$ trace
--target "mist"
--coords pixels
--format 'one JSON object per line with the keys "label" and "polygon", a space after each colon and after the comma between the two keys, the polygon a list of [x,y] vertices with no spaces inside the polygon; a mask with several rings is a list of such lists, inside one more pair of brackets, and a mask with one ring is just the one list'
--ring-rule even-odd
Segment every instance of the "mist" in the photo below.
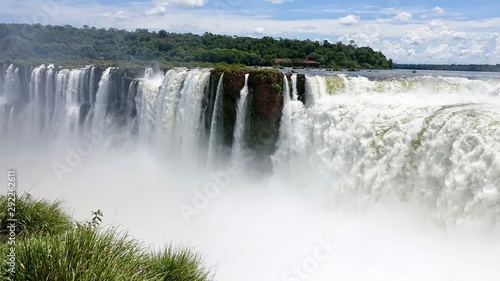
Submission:
{"label": "mist", "polygon": [[[215,268],[216,280],[490,280],[496,280],[500,270],[496,265],[500,255],[500,232],[495,228],[486,230],[469,227],[448,227],[438,224],[421,206],[368,204],[336,206],[329,201],[321,182],[313,177],[307,179],[307,184],[294,182],[280,175],[275,175],[255,181],[242,174],[230,176],[226,188],[222,184],[220,193],[209,200],[208,204],[186,220],[179,208],[180,204],[194,206],[195,189],[202,190],[205,185],[215,181],[211,175],[229,173],[223,170],[210,173],[205,170],[179,166],[166,160],[156,158],[148,148],[136,147],[96,153],[87,156],[76,169],[64,175],[62,182],[58,180],[50,165],[64,155],[47,152],[17,152],[8,154],[0,169],[17,168],[20,181],[20,194],[28,192],[37,198],[60,200],[76,220],[89,220],[91,211],[99,209],[104,212],[103,227],[116,226],[153,248],[161,248],[167,244],[192,246],[205,257],[205,265]],[[314,258],[319,246],[321,259]]]}
{"label": "mist", "polygon": [[[116,93],[109,89],[114,73],[112,69],[105,71],[92,99],[92,91],[83,86],[92,68],[56,71],[42,66],[32,75],[45,75],[47,88],[31,94],[45,97],[18,109],[0,96],[1,170],[17,169],[20,195],[28,193],[36,198],[63,201],[66,210],[78,221],[90,220],[92,211],[101,210],[104,214],[102,227],[117,227],[155,250],[170,245],[191,247],[203,256],[205,263],[220,281],[375,280],[497,280],[500,275],[500,230],[499,226],[500,200],[500,141],[498,83],[494,81],[426,77],[372,80],[345,76],[306,76],[307,94],[305,104],[298,100],[295,85],[284,84],[285,96],[277,149],[267,162],[258,160],[244,141],[245,118],[237,118],[240,130],[234,148],[222,152],[214,130],[207,130],[201,124],[217,124],[217,120],[205,120],[208,70],[175,69],[163,74],[147,70],[145,79],[131,82],[127,93],[120,96],[127,105],[107,103]],[[50,90],[65,89],[52,108],[44,101]],[[11,83],[19,84],[14,67],[9,67]],[[84,113],[80,102],[87,98],[91,109]]]}

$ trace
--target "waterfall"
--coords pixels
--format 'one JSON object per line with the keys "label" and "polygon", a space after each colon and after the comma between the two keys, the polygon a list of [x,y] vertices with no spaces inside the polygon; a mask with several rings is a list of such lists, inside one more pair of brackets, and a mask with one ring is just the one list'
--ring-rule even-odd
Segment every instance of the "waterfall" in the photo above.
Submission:
{"label": "waterfall", "polygon": [[223,87],[223,81],[224,73],[222,73],[219,80],[216,92],[216,94],[210,129],[210,133],[208,147],[208,152],[207,165],[210,166],[213,164],[217,155],[219,143],[219,120],[220,108],[222,103]]}
{"label": "waterfall", "polygon": [[91,129],[94,130],[98,130],[102,132],[105,128],[106,122],[105,118],[106,118],[107,109],[109,100],[110,88],[110,73],[112,69],[111,67],[105,70],[99,83],[98,92],[97,90],[93,114],[92,118]]}
{"label": "waterfall", "polygon": [[291,75],[292,91],[292,101],[297,101],[298,99],[297,82],[297,74],[295,73]]}
{"label": "waterfall", "polygon": [[43,84],[41,82],[45,80],[43,76],[45,73],[45,65],[35,68],[32,73],[32,78],[30,82],[30,104],[31,108],[32,116],[30,116],[32,127],[28,131],[32,134],[31,138],[36,138],[40,136],[43,128],[42,110],[44,106],[44,92],[43,94],[42,89]]}
{"label": "waterfall", "polygon": [[292,117],[290,91],[287,75],[283,75],[283,106],[280,127],[279,132],[279,136],[277,144],[278,150],[273,156],[273,163],[276,168],[280,163],[289,161],[291,147],[290,146],[292,130]]}
{"label": "waterfall", "polygon": [[156,114],[155,135],[156,142],[160,145],[168,147],[172,147],[173,137],[175,130],[176,115],[182,87],[188,72],[188,69],[174,69],[168,71],[163,80],[160,89],[160,93],[156,102],[157,108]]}
{"label": "waterfall", "polygon": [[185,68],[175,68],[168,71],[163,77],[161,73],[156,73],[149,69],[146,70],[145,79],[138,84],[137,89],[138,95],[136,99],[137,105],[139,128],[139,133],[142,139],[153,144],[159,149],[169,153],[173,153],[177,151],[179,155],[184,155],[186,156],[196,154],[198,144],[202,133],[201,121],[202,101],[205,88],[208,83],[210,73],[208,69],[197,69],[189,70]]}
{"label": "waterfall", "polygon": [[15,108],[18,103],[22,98],[21,87],[21,83],[19,73],[19,69],[12,64],[5,69],[4,78],[2,79],[3,83],[0,87],[2,90],[2,96],[0,96],[0,116],[2,119],[0,122],[0,131],[3,135],[1,139],[8,141],[10,140],[15,141],[14,139],[21,136],[19,135],[23,128],[16,127],[14,119],[15,117]]}
{"label": "waterfall", "polygon": [[[445,223],[454,224],[480,217],[492,222],[499,221],[497,215],[500,211],[500,161],[500,110],[500,100],[492,94],[497,82],[474,81],[461,78],[438,78],[419,77],[414,79],[370,80],[364,77],[333,77],[307,76],[307,94],[322,89],[322,93],[313,93],[313,98],[307,97],[311,102],[307,108],[292,107],[292,143],[284,141],[285,130],[289,125],[288,108],[284,107],[277,152],[274,156],[275,167],[284,166],[294,167],[306,164],[321,178],[327,181],[329,195],[336,204],[346,204],[363,201],[404,201],[419,202],[435,212],[436,216]],[[283,157],[290,148],[295,149],[291,158]],[[302,140],[308,140],[306,146]]]}
{"label": "waterfall", "polygon": [[163,102],[157,107],[157,100],[162,100],[163,95],[159,95],[160,91],[160,87],[162,84],[162,79],[166,79],[167,76],[163,77],[161,74],[151,75],[152,69],[146,69],[145,73],[145,77],[142,81],[138,82],[136,100],[137,106],[138,122],[141,126],[138,126],[139,134],[139,138],[144,142],[150,143],[154,142],[157,138],[155,138],[155,128],[160,119],[158,117],[159,113],[157,113],[158,109],[162,113]]}
{"label": "waterfall", "polygon": [[207,69],[195,69],[188,72],[182,87],[176,116],[175,131],[174,137],[178,144],[177,147],[180,147],[181,155],[189,160],[193,159],[197,156],[199,140],[202,134],[201,117],[202,100],[204,94],[204,90],[208,82],[210,73]]}
{"label": "waterfall", "polygon": [[[294,171],[307,171],[324,185],[325,195],[335,205],[385,201],[420,203],[445,223],[455,223],[479,217],[495,222],[500,211],[500,125],[500,111],[499,82],[494,79],[469,79],[461,77],[370,77],[342,75],[305,75],[305,106],[298,98],[298,74],[292,74],[289,79],[284,75],[283,90],[283,105],[276,149],[271,157],[273,173],[286,172],[290,179],[306,181],[307,177]],[[36,147],[48,145],[58,148],[80,141],[87,131],[104,130],[106,138],[147,145],[166,153],[170,158],[193,162],[208,155],[206,162],[210,167],[222,156],[222,108],[232,103],[231,96],[223,92],[224,73],[220,77],[216,90],[207,96],[210,74],[208,69],[173,68],[165,73],[151,69],[146,70],[144,78],[131,81],[119,90],[124,80],[119,75],[119,69],[108,68],[101,74],[93,66],[77,69],[55,69],[52,65],[24,68],[12,64],[3,66],[0,78],[0,139],[2,151],[21,146]],[[232,148],[228,147],[233,162],[240,162],[249,140],[251,74],[245,76],[245,83],[234,105],[236,110]],[[213,104],[212,114],[204,114],[207,108],[211,109],[210,100]],[[205,124],[203,119],[211,117],[210,124]]]}
{"label": "waterfall", "polygon": [[305,103],[307,107],[310,107],[317,103],[321,98],[328,94],[327,90],[327,86],[325,82],[325,78],[320,76],[308,76],[307,75],[305,84],[306,90],[306,99]]}
{"label": "waterfall", "polygon": [[[66,69],[46,65],[31,67],[6,64],[0,65],[0,170],[19,169],[19,194],[26,192],[52,200],[61,196],[74,210],[74,219],[85,221],[91,209],[104,208],[106,224],[122,223],[133,236],[160,247],[165,240],[175,243],[188,241],[210,252],[206,265],[218,264],[217,280],[369,280],[374,276],[381,280],[496,280],[499,275],[497,263],[500,255],[500,74],[476,73],[474,78],[457,77],[457,73],[417,72],[381,71],[345,73],[306,70],[308,75],[252,69],[246,75],[240,70],[218,76],[219,70],[176,68],[165,71],[146,69],[142,78],[132,77],[118,68],[101,69],[97,67]],[[87,135],[95,132],[103,141]],[[248,155],[255,151],[257,156],[249,161]],[[260,268],[249,274],[247,268]]]}
{"label": "waterfall", "polygon": [[241,157],[243,157],[246,145],[245,132],[247,124],[246,125],[247,113],[247,107],[248,85],[248,80],[249,74],[245,74],[245,79],[244,86],[240,92],[240,97],[237,104],[237,114],[234,131],[234,135],[232,151],[231,160],[235,163],[241,161]]}

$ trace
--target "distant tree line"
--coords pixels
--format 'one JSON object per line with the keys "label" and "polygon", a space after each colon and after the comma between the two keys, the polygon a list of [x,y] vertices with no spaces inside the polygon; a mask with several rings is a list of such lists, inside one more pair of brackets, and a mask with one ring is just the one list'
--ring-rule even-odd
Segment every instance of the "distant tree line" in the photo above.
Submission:
{"label": "distant tree line", "polygon": [[500,72],[500,64],[492,65],[481,65],[471,64],[467,65],[455,64],[446,65],[436,64],[394,64],[393,67],[395,69],[401,69],[424,70],[433,70],[456,71],[473,71],[496,72]]}
{"label": "distant tree line", "polygon": [[207,33],[200,35],[171,33],[163,30],[150,32],[146,29],[138,29],[134,31],[119,30],[114,28],[107,29],[85,26],[81,28],[76,28],[68,25],[64,26],[51,26],[19,24],[0,24],[0,59],[5,60],[27,59],[51,61],[84,61],[88,62],[103,61],[154,61],[161,64],[170,62],[185,63],[195,62],[212,63],[242,64],[252,66],[269,66],[274,64],[276,58],[283,58],[295,60],[307,60],[319,62],[320,67],[336,69],[392,69],[392,60],[386,58],[383,54],[368,47],[357,47],[353,41],[349,44],[314,41],[266,37],[258,38],[230,36]]}

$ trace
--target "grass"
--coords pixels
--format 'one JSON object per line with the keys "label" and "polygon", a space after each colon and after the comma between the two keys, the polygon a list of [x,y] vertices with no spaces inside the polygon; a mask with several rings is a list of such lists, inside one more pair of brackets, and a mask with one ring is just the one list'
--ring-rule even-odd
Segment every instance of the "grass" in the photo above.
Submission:
{"label": "grass", "polygon": [[162,276],[162,280],[191,281],[199,281],[208,280],[212,277],[208,269],[202,267],[202,257],[189,248],[183,248],[177,249],[170,245],[163,252],[156,253],[151,256],[151,262],[153,270]]}
{"label": "grass", "polygon": [[[30,195],[24,195],[24,196],[16,198],[15,205],[15,218],[17,219],[16,228],[16,234],[17,238],[27,237],[26,236],[39,234],[44,235],[52,235],[65,232],[73,227],[72,219],[62,210],[61,202],[57,201],[51,202],[33,199]],[[0,198],[0,242],[4,242],[8,238],[9,232],[7,227],[8,223],[9,213],[9,204],[7,196],[2,195]]]}
{"label": "grass", "polygon": [[[211,280],[212,276],[208,269],[204,267],[202,257],[189,248],[175,248],[170,245],[163,251],[155,252],[143,246],[141,242],[114,228],[102,229],[100,225],[102,215],[101,211],[93,212],[92,221],[73,224],[67,215],[63,213],[59,202],[50,203],[42,200],[35,200],[28,196],[19,198],[16,204],[16,213],[19,205],[19,220],[23,219],[15,244],[15,253],[16,259],[15,274],[7,273],[8,265],[5,261],[11,246],[7,244],[5,238],[0,242],[1,268],[0,278],[15,277],[14,280],[33,281],[43,280],[58,281],[74,280],[83,281],[93,281],[98,280],[119,281],[123,280],[132,281],[202,281]],[[0,199],[1,214],[5,217],[5,196]]]}

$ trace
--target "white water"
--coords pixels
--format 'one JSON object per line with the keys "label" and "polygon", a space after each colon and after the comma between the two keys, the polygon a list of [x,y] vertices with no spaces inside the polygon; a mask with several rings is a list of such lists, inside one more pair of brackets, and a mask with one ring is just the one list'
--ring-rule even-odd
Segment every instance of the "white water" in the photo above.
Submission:
{"label": "white water", "polygon": [[[80,108],[78,96],[86,69],[54,71],[51,75],[56,75],[54,117],[50,127],[60,144],[40,149],[25,139],[14,150],[1,148],[0,170],[17,167],[20,181],[20,193],[27,191],[38,197],[63,200],[77,219],[88,219],[92,210],[103,209],[105,225],[117,223],[136,237],[159,247],[170,242],[192,245],[206,257],[206,264],[216,266],[216,280],[448,280],[497,280],[500,273],[497,263],[500,257],[500,232],[498,228],[500,172],[500,103],[496,94],[499,82],[457,78],[421,77],[411,88],[399,87],[406,79],[373,81],[360,77],[332,77],[345,85],[334,91],[328,77],[307,76],[307,107],[295,99],[285,99],[278,151],[273,157],[273,172],[269,178],[253,179],[231,166],[210,171],[157,152],[172,144],[182,154],[184,145],[189,147],[201,116],[195,110],[204,87],[206,71],[177,69],[164,73],[148,71],[147,78],[139,82],[137,100],[139,141],[132,137],[128,145],[103,149],[100,138],[91,138],[93,146],[59,179],[51,164],[73,159],[70,150],[79,151],[84,142],[74,141]],[[25,117],[34,113],[33,107],[26,106],[17,119],[0,120],[2,135],[20,129],[32,135],[33,120]],[[14,68],[3,77],[3,89],[17,89],[20,79]],[[185,215],[179,209],[182,204],[200,207],[197,214]],[[289,84],[284,84],[285,98],[290,96]],[[17,99],[17,91],[9,90],[11,99]],[[220,191],[204,193],[215,185]]]}
{"label": "white water", "polygon": [[190,71],[185,79],[183,88],[180,93],[180,101],[178,107],[176,119],[176,130],[174,136],[174,138],[178,143],[176,147],[180,147],[181,154],[184,160],[188,162],[198,159],[197,157],[201,151],[198,148],[202,132],[202,127],[200,122],[202,109],[202,102],[205,86],[207,85],[210,73],[207,69],[202,70],[196,69]]}
{"label": "white water", "polygon": [[[449,89],[453,86],[457,88],[456,92],[446,92],[440,95],[434,90],[443,82],[440,77],[433,81],[430,93],[422,92],[428,84],[421,85],[415,92],[385,92],[381,94],[369,90],[377,87],[378,81],[369,81],[365,78],[351,78],[347,80],[360,80],[358,84],[346,85],[343,93],[322,97],[309,107],[300,118],[308,121],[306,126],[294,126],[295,134],[309,140],[307,148],[299,151],[297,166],[308,162],[308,166],[330,180],[328,195],[335,204],[350,204],[361,201],[417,202],[431,210],[440,221],[453,224],[465,222],[491,224],[500,223],[500,193],[498,189],[500,181],[500,154],[499,100],[486,91],[487,85],[479,81],[471,81],[471,85],[464,83],[463,79],[447,78],[441,88]],[[308,90],[320,89],[327,83],[326,78],[317,76],[309,80]],[[401,82],[386,82],[390,87]]]}
{"label": "white water", "polygon": [[222,104],[223,87],[223,83],[224,73],[222,73],[217,86],[216,95],[214,103],[214,107],[211,124],[210,129],[209,141],[208,145],[208,149],[207,166],[212,167],[215,161],[215,157],[217,156],[219,148],[219,119],[218,117],[220,112],[220,108]]}
{"label": "white water", "polygon": [[234,135],[232,151],[231,157],[231,161],[236,163],[242,160],[243,155],[245,154],[246,144],[245,133],[247,116],[247,112],[248,80],[249,74],[245,74],[245,79],[244,86],[240,92],[240,97],[237,104],[237,115],[235,123]]}
{"label": "white water", "polygon": [[106,120],[106,111],[108,104],[110,90],[109,87],[110,72],[113,68],[107,68],[104,72],[100,81],[98,90],[96,94],[96,98],[92,119],[92,128],[101,128],[105,126],[105,124],[102,124],[103,120]]}
{"label": "white water", "polygon": [[291,75],[292,91],[292,101],[297,101],[298,99],[297,82],[297,74],[295,73]]}

